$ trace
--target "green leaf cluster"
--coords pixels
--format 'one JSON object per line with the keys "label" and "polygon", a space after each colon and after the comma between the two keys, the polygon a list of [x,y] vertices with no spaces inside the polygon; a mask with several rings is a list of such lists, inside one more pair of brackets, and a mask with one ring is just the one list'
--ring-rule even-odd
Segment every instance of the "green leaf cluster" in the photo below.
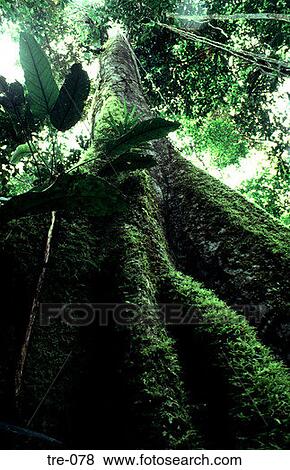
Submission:
{"label": "green leaf cluster", "polygon": [[64,131],[69,129],[75,125],[81,117],[85,103],[88,97],[90,88],[88,76],[80,64],[74,64],[66,78],[60,92],[53,76],[49,61],[45,53],[31,34],[23,32],[20,37],[20,61],[24,71],[25,78],[25,82],[28,92],[28,98],[32,113],[37,119],[42,120],[50,116],[50,122],[57,130]]}

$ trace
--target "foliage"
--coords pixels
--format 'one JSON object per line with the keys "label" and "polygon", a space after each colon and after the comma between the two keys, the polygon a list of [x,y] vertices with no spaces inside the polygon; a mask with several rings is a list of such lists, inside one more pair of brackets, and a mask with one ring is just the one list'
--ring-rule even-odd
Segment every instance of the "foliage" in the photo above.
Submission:
{"label": "foliage", "polygon": [[[197,125],[202,127],[206,119],[230,115],[236,132],[242,131],[249,145],[255,146],[257,140],[273,142],[269,156],[276,163],[288,147],[287,132],[283,116],[274,120],[272,110],[275,106],[270,97],[283,82],[278,70],[267,69],[266,63],[259,62],[261,54],[277,61],[286,61],[289,54],[289,23],[278,21],[242,19],[238,20],[213,20],[209,22],[187,22],[169,15],[211,14],[216,13],[224,14],[262,12],[287,13],[287,4],[285,0],[275,3],[270,0],[258,0],[254,3],[247,0],[233,3],[229,2],[189,1],[180,4],[170,0],[166,2],[143,1],[137,6],[128,0],[110,0],[106,5],[111,18],[121,22],[127,30],[141,66],[141,72],[152,103],[158,108],[169,114],[183,114],[195,120]],[[192,41],[162,27],[160,23],[176,26],[183,30],[189,30],[200,36],[201,40]],[[253,60],[249,62],[215,47],[215,41],[230,49],[244,51],[253,55]],[[205,38],[213,43],[207,45],[201,41]]]}
{"label": "foliage", "polygon": [[[157,108],[166,111],[166,115],[181,115],[190,119],[189,132],[194,141],[194,150],[201,158],[204,151],[212,154],[212,164],[219,168],[238,162],[257,141],[269,141],[273,143],[269,157],[283,161],[286,145],[286,129],[282,119],[269,115],[270,96],[281,82],[278,73],[271,73],[260,65],[245,62],[211,46],[198,41],[193,42],[161,27],[159,23],[174,25],[179,28],[193,30],[202,37],[241,50],[249,50],[257,55],[262,53],[278,60],[287,60],[288,49],[286,37],[290,26],[285,22],[243,19],[239,20],[215,20],[201,24],[180,19],[172,15],[252,13],[254,5],[247,0],[242,0],[236,6],[226,2],[190,1],[180,4],[174,0],[155,1],[147,0],[137,3],[127,0],[110,0],[106,2],[90,2],[81,4],[70,1],[56,2],[52,0],[46,0],[39,6],[28,0],[2,5],[4,17],[17,20],[22,26],[30,28],[48,54],[58,65],[55,75],[59,77],[68,66],[53,49],[64,33],[63,42],[69,34],[76,36],[68,55],[79,54],[82,45],[88,53],[87,57],[90,62],[107,38],[106,30],[111,20],[120,22],[124,25],[135,48],[146,88],[152,102]],[[68,116],[75,111],[74,123],[77,118],[77,111],[65,90],[68,83],[73,87],[81,76],[86,80],[78,65],[74,65],[60,92],[63,96],[51,113],[51,120],[62,131],[69,125],[64,122],[65,109],[70,109]],[[118,161],[106,163],[101,171],[108,176],[113,174],[111,164],[120,171],[136,168],[146,168],[155,164],[154,159],[146,152],[130,152]],[[13,153],[17,145],[27,141],[22,126],[16,123],[10,127],[6,109],[4,116],[0,111],[0,120],[6,141],[9,145],[7,156]],[[285,0],[274,5],[270,0],[264,1],[257,0],[255,4],[256,10],[278,13],[287,12]],[[114,135],[125,135],[127,123],[115,123],[112,115],[111,126]],[[30,135],[35,125],[28,106],[26,134]],[[286,170],[276,174],[282,188],[287,184]],[[60,171],[61,161],[48,166]],[[47,166],[36,156],[39,167]],[[33,144],[34,154],[39,154],[37,144]],[[82,110],[83,104],[81,98],[77,109]],[[135,160],[134,153],[138,153],[140,159]],[[42,175],[48,171],[41,168]],[[269,204],[261,204],[269,209]]]}
{"label": "foliage", "polygon": [[[64,10],[68,0],[42,0],[40,3],[33,0],[16,0],[12,2],[3,0],[1,4],[1,10],[2,18],[16,26],[19,31],[29,31],[36,39],[49,56],[51,62],[57,64],[56,72],[60,77],[66,74],[68,66],[77,60],[79,45],[77,40],[72,43],[66,39],[70,34],[72,22],[67,21]],[[61,44],[61,49],[57,46]]]}
{"label": "foliage", "polygon": [[[25,83],[28,90],[28,103],[26,103],[23,88],[19,83],[8,85],[4,78],[0,82],[4,96],[0,96],[2,106],[9,111],[16,114],[17,106],[26,110],[30,105],[33,116],[38,120],[43,120],[49,116],[51,124],[58,130],[65,131],[69,129],[78,122],[89,94],[90,86],[88,76],[80,64],[73,65],[60,91],[54,79],[48,58],[33,36],[27,33],[22,33],[20,39],[20,59],[25,75]],[[71,210],[81,207],[86,212],[101,216],[113,213],[125,207],[122,198],[122,194],[115,188],[96,176],[77,174],[71,175],[64,173],[62,165],[58,166],[56,160],[57,154],[52,155],[50,165],[44,159],[44,168],[40,168],[38,159],[34,152],[30,137],[26,136],[26,143],[17,147],[10,160],[14,165],[32,155],[36,158],[35,166],[38,173],[37,189],[10,198],[0,209],[0,217],[3,223],[16,218],[46,210],[57,210],[62,209]],[[155,139],[161,138],[178,127],[177,123],[167,121],[161,118],[155,118],[139,122],[134,109],[128,112],[126,102],[123,104],[124,118],[122,122],[117,123],[111,115],[108,116],[112,126],[111,132],[103,143],[103,151],[111,160],[103,166],[101,173],[104,176],[112,176],[112,166],[115,174],[134,169],[148,168],[155,165],[155,160],[149,155],[139,158],[140,154],[144,148],[143,144]],[[80,165],[68,169],[72,171],[77,169]]]}
{"label": "foliage", "polygon": [[[51,170],[51,177],[54,171],[60,171],[56,164],[57,157],[56,152],[57,143],[53,131],[51,131],[52,145],[52,155],[41,156],[37,143],[33,142],[36,133],[42,129],[46,119],[50,114],[57,125],[67,129],[73,126],[80,118],[89,90],[89,84],[88,77],[79,64],[72,67],[73,71],[66,80],[66,84],[62,87],[60,93],[51,71],[49,61],[43,49],[39,46],[34,37],[27,33],[22,33],[20,39],[20,58],[25,74],[25,83],[28,95],[20,83],[16,82],[8,84],[4,77],[0,77],[0,121],[2,132],[0,143],[6,147],[7,161],[13,164],[19,163],[21,155],[26,160],[30,153],[39,177],[41,181],[41,174],[40,167],[44,165],[47,169]],[[68,105],[68,96],[69,95],[70,105]],[[22,151],[28,147],[29,151]],[[20,144],[20,148],[15,148]],[[10,159],[9,154],[13,155]]]}
{"label": "foliage", "polygon": [[0,122],[2,134],[0,138],[1,143],[8,145],[12,140],[14,144],[23,143],[30,137],[32,131],[36,129],[35,123],[28,104],[25,98],[23,86],[17,81],[9,84],[4,77],[0,76],[0,105],[2,109],[0,107]]}
{"label": "foliage", "polygon": [[31,156],[31,149],[27,143],[26,144],[22,144],[17,147],[15,151],[11,156],[10,162],[13,164],[17,164],[21,161]]}
{"label": "foliage", "polygon": [[290,186],[290,177],[288,172],[287,177],[281,178],[276,170],[266,169],[259,177],[244,181],[239,190],[250,200],[258,204],[271,214],[276,217],[282,220],[285,224],[290,225],[290,194],[289,190]]}
{"label": "foliage", "polygon": [[32,113],[36,118],[41,119],[49,115],[53,108],[57,99],[59,91],[56,83],[53,77],[50,65],[46,55],[38,44],[34,37],[27,33],[21,33],[20,38],[20,60],[25,76],[25,81],[28,92],[28,97]]}
{"label": "foliage", "polygon": [[174,116],[183,124],[177,133],[181,143],[184,154],[188,157],[193,153],[200,160],[204,161],[204,154],[207,153],[211,155],[211,165],[218,168],[222,169],[231,164],[238,164],[242,158],[246,157],[248,153],[248,144],[245,136],[236,127],[235,123],[229,117],[221,116],[215,117],[210,115],[204,121],[202,125],[199,126],[194,119],[187,118],[186,116]]}
{"label": "foliage", "polygon": [[82,68],[81,64],[74,64],[71,68],[70,72],[67,76],[63,85],[59,93],[59,95],[50,114],[52,125],[60,131],[66,131],[75,125],[80,119],[87,99],[89,95],[90,88],[90,84],[87,73]]}
{"label": "foliage", "polygon": [[162,138],[168,135],[168,133],[175,131],[179,126],[178,122],[169,121],[163,118],[159,117],[152,118],[147,120],[137,113],[134,105],[131,110],[126,101],[122,103],[120,99],[113,95],[105,100],[99,113],[99,117],[94,127],[94,133],[95,153],[89,150],[82,160],[83,164],[87,162],[99,160],[100,155],[106,157],[99,170],[99,174],[108,176],[115,175],[122,172],[149,168],[157,164],[150,148],[149,142],[153,140]]}
{"label": "foliage", "polygon": [[82,68],[81,64],[74,64],[66,78],[60,92],[53,77],[48,58],[33,36],[27,33],[22,33],[20,37],[20,59],[25,75],[25,81],[28,91],[28,97],[33,115],[40,120],[50,115],[51,123],[59,130],[64,131],[69,129],[75,125],[81,117],[84,106],[89,94],[90,85],[87,73]]}
{"label": "foliage", "polygon": [[32,191],[13,197],[0,208],[0,218],[2,222],[7,222],[13,219],[46,211],[59,210],[74,210],[81,209],[87,213],[99,216],[111,215],[125,208],[125,202],[121,193],[107,182],[96,176],[90,175],[73,175],[63,174],[48,188],[43,191]]}
{"label": "foliage", "polygon": [[163,137],[167,136],[168,133],[173,132],[179,127],[178,123],[174,122],[167,121],[161,118],[152,118],[138,123],[133,126],[129,131],[113,141],[109,141],[106,146],[106,150],[109,154],[113,156],[117,156],[121,155],[130,150],[138,145],[143,144],[152,140],[159,139]]}
{"label": "foliage", "polygon": [[228,165],[238,163],[240,159],[245,157],[247,153],[247,144],[244,137],[239,133],[232,122],[226,118],[218,118],[214,119],[207,119],[201,129],[200,136],[201,143],[200,144],[201,150],[207,150],[211,153],[213,164],[222,169]]}

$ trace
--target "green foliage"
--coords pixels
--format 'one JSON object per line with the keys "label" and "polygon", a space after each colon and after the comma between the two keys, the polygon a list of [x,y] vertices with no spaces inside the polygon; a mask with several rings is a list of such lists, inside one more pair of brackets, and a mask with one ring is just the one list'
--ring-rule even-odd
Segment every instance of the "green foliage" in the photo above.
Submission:
{"label": "green foliage", "polygon": [[27,33],[21,33],[20,40],[20,59],[25,75],[25,83],[28,90],[28,97],[33,115],[39,119],[43,119],[49,116],[52,125],[57,129],[64,132],[72,127],[80,120],[90,89],[90,82],[87,74],[82,68],[81,64],[74,64],[67,75],[64,84],[59,91],[53,76],[48,58],[33,36]]}
{"label": "green foliage", "polygon": [[184,115],[180,116],[174,116],[181,124],[181,128],[177,131],[178,141],[180,143],[182,151],[187,158],[193,155],[203,162],[205,154],[209,154],[211,158],[211,166],[222,169],[231,164],[238,164],[240,160],[248,155],[248,143],[245,137],[233,120],[228,117],[222,116],[210,116],[201,123],[197,120],[188,118]]}
{"label": "green foliage", "polygon": [[112,135],[116,137],[121,136],[125,134],[131,130],[140,120],[141,116],[137,112],[135,104],[130,111],[127,103],[125,98],[122,107],[121,102],[114,103],[115,107],[119,108],[119,112],[116,114],[109,109],[108,115],[105,117],[105,121],[109,124]]}
{"label": "green foliage", "polygon": [[250,179],[243,182],[239,188],[240,192],[246,196],[251,201],[256,203],[262,207],[268,212],[279,219],[286,224],[290,226],[290,180],[289,171],[286,177],[281,178],[277,172],[266,169],[259,177]]}
{"label": "green foliage", "polygon": [[181,125],[177,122],[169,121],[160,117],[141,120],[142,116],[138,115],[135,107],[130,108],[125,100],[123,103],[116,96],[110,96],[104,103],[94,129],[95,153],[88,152],[88,153],[82,162],[98,160],[100,156],[105,155],[107,161],[101,166],[99,174],[106,176],[116,175],[121,172],[150,168],[156,164],[155,158],[150,152],[149,142],[153,140],[165,137],[168,133],[173,132]]}
{"label": "green foliage", "polygon": [[57,85],[53,77],[50,65],[48,59],[40,46],[32,35],[28,33],[21,33],[20,40],[20,60],[24,71],[26,86],[28,90],[28,96],[32,112],[36,118],[43,119],[49,115],[55,104],[59,93]]}
{"label": "green foliage", "polygon": [[31,149],[28,144],[22,144],[18,146],[11,156],[10,162],[15,165],[16,164],[17,164],[24,159],[31,156]]}
{"label": "green foliage", "polygon": [[[36,167],[38,174],[38,185],[46,187],[44,190],[30,191],[13,197],[0,208],[0,217],[6,222],[12,219],[48,210],[72,210],[80,207],[84,210],[95,215],[107,215],[125,208],[121,193],[114,187],[110,187],[109,196],[104,196],[108,183],[101,180],[100,176],[114,176],[122,172],[153,167],[157,163],[148,152],[145,144],[152,140],[161,138],[178,128],[180,124],[160,118],[154,118],[140,122],[134,107],[130,112],[125,101],[122,108],[122,120],[117,120],[109,111],[106,124],[110,126],[110,131],[105,138],[98,144],[102,146],[102,151],[109,159],[99,171],[99,176],[80,175],[69,175],[64,173],[51,185],[47,189],[47,182],[54,178],[53,170],[58,171],[54,161],[55,156],[52,156],[50,166],[44,161],[44,167],[37,157]],[[33,38],[28,37],[28,45],[30,62],[25,62],[25,71],[28,88],[31,94],[35,89],[41,92],[37,98],[37,102],[43,110],[43,115],[33,106],[33,112],[37,111],[37,117],[50,115],[52,123],[56,128],[63,131],[73,126],[79,119],[89,92],[89,83],[87,75],[77,63],[73,66],[59,94],[52,111],[49,104],[50,97],[47,90],[55,89],[50,81],[52,77],[51,70],[47,71],[48,60]],[[28,157],[34,156],[32,145],[27,143],[17,147],[11,158],[11,163],[15,164]],[[41,69],[44,62],[46,73]],[[35,49],[29,48],[31,41]],[[23,55],[23,45],[21,54]],[[92,160],[98,158],[94,156]]]}
{"label": "green foliage", "polygon": [[[72,127],[80,118],[87,98],[89,94],[89,81],[87,73],[83,71],[80,64],[73,65],[59,93],[58,88],[52,74],[48,58],[33,36],[27,33],[20,33],[20,60],[24,70],[25,82],[28,93],[28,101],[21,83],[16,82],[8,84],[4,77],[0,77],[0,122],[2,133],[0,141],[7,146],[6,164],[15,167],[9,170],[2,179],[2,190],[7,192],[9,176],[16,176],[17,182],[10,190],[14,191],[15,187],[21,188],[18,178],[16,164],[25,159],[26,172],[30,175],[31,183],[28,187],[33,185],[46,186],[60,174],[65,169],[61,159],[57,137],[49,122],[46,118],[50,116],[53,124],[60,130],[66,130]],[[49,141],[49,146],[46,151],[42,151],[38,143],[33,142],[35,130],[48,129],[43,125],[48,123]],[[19,180],[23,182],[23,189],[27,189],[28,179],[24,173]],[[36,128],[34,118],[39,121]]]}
{"label": "green foliage", "polygon": [[233,122],[226,118],[221,117],[213,119],[208,118],[201,128],[198,145],[201,150],[208,151],[211,155],[213,164],[219,168],[223,168],[231,164],[237,164],[241,158],[244,158],[248,152],[247,143],[245,139],[237,129]]}
{"label": "green foliage", "polygon": [[[236,129],[241,130],[249,145],[255,146],[257,140],[267,140],[279,144],[272,147],[271,158],[277,161],[288,146],[287,138],[288,132],[282,117],[275,121],[271,115],[275,105],[271,101],[271,96],[283,81],[278,71],[271,71],[260,62],[256,63],[262,53],[271,59],[287,61],[289,54],[289,22],[273,20],[230,20],[205,22],[201,23],[175,20],[167,15],[171,13],[183,15],[219,14],[228,15],[237,13],[270,12],[284,14],[287,10],[287,0],[282,0],[275,4],[269,0],[257,0],[254,4],[248,0],[233,3],[225,0],[221,2],[205,0],[204,2],[188,1],[181,3],[168,0],[163,2],[145,1],[136,7],[135,2],[126,0],[111,0],[106,3],[109,16],[123,24],[128,32],[141,66],[141,72],[146,90],[156,108],[170,114],[183,114],[195,120],[198,126],[202,126],[205,119],[215,116],[229,116]],[[173,23],[181,29],[191,30],[202,38],[210,40],[214,44],[205,44],[198,40],[193,41],[160,27],[158,21],[169,25]],[[214,46],[215,41],[228,48],[252,53],[254,58],[253,62],[247,62]]]}
{"label": "green foliage", "polygon": [[75,125],[80,119],[87,99],[89,95],[90,87],[89,79],[87,73],[82,68],[81,64],[74,64],[66,78],[53,109],[51,110],[50,117],[52,125],[57,129],[61,131],[66,131]]}
{"label": "green foliage", "polygon": [[[68,18],[65,11],[65,6],[68,0],[42,0],[40,3],[33,0],[15,0],[13,1],[3,1],[3,6],[1,6],[1,20],[3,17],[2,29],[8,21],[8,31],[11,24],[15,25],[16,30],[27,31],[34,36],[43,49],[49,54],[50,62],[58,65],[54,70],[56,78],[61,80],[68,70],[68,66],[80,59],[79,54],[79,39],[77,35],[73,43],[66,39],[71,33],[74,22]],[[64,45],[60,48],[55,46],[60,44]],[[65,50],[61,50],[63,46]]]}
{"label": "green foliage", "polygon": [[174,132],[180,125],[176,122],[168,121],[164,119],[160,118],[153,118],[138,123],[133,126],[127,133],[118,138],[113,141],[108,142],[106,146],[106,151],[112,156],[116,156],[121,155],[129,151],[137,145],[141,145],[150,141],[162,138],[167,136],[169,132]]}
{"label": "green foliage", "polygon": [[[147,169],[156,165],[156,159],[150,154],[150,150],[147,144],[151,141],[165,137],[169,133],[174,131],[179,127],[179,123],[170,121],[160,118],[154,118],[137,122],[138,117],[128,121],[128,115],[132,116],[132,112],[125,115],[125,119],[121,116],[120,121],[115,117],[113,122],[112,114],[109,112],[108,116],[104,117],[105,127],[96,139],[95,145],[101,149],[101,154],[105,155],[107,160],[101,167],[98,174],[104,176],[108,176],[117,175],[122,172],[133,171],[139,169]],[[93,157],[90,150],[81,164],[85,164],[99,159],[99,154],[93,152]],[[120,135],[121,131],[128,129],[125,133]],[[119,102],[116,106],[120,106]]]}
{"label": "green foliage", "polygon": [[90,175],[72,175],[64,174],[59,177],[51,186],[42,191],[32,191],[13,197],[0,208],[0,219],[2,223],[18,218],[46,211],[61,210],[81,210],[91,215],[100,216],[104,216],[111,215],[125,209],[126,204],[122,195],[117,189],[105,181],[96,176]]}

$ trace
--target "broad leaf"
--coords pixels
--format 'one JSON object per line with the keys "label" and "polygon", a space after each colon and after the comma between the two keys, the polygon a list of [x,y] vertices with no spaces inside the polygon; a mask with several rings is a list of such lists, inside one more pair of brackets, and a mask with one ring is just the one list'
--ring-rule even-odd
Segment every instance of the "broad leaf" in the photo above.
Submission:
{"label": "broad leaf", "polygon": [[22,160],[30,156],[31,156],[31,151],[29,146],[27,143],[18,146],[11,156],[10,162],[13,164],[17,164]]}
{"label": "broad leaf", "polygon": [[28,105],[24,95],[24,90],[20,82],[8,83],[4,77],[0,76],[0,104],[4,112],[0,112],[1,127],[3,131],[1,141],[5,140],[7,130],[10,139],[17,143],[23,143],[35,128],[35,124]]}
{"label": "broad leaf", "polygon": [[152,167],[156,165],[156,161],[152,155],[142,155],[131,153],[125,153],[106,163],[101,169],[98,174],[101,176],[112,176],[118,173],[126,171],[132,171],[142,169],[147,169]]}
{"label": "broad leaf", "polygon": [[64,174],[57,179],[50,187],[43,191],[30,191],[21,195],[13,197],[0,207],[0,221],[3,223],[14,219],[47,211],[58,210],[80,210],[95,216],[105,216],[120,212],[126,208],[124,197],[119,190],[97,176],[89,175],[72,175]]}
{"label": "broad leaf", "polygon": [[41,119],[45,118],[49,114],[56,102],[58,95],[58,87],[53,77],[50,65],[46,55],[33,36],[28,33],[21,33],[20,38],[20,61],[24,71],[25,79],[25,83],[29,93],[29,100],[32,112],[35,117]]}
{"label": "broad leaf", "polygon": [[128,151],[135,146],[139,144],[142,144],[147,142],[165,137],[171,132],[173,132],[180,126],[179,123],[170,121],[160,118],[154,118],[137,123],[132,129],[122,136],[106,145],[106,151],[109,155],[114,156],[120,155]]}
{"label": "broad leaf", "polygon": [[80,120],[90,89],[90,82],[87,73],[82,68],[81,64],[74,64],[66,78],[54,107],[50,114],[51,123],[52,123],[54,127],[61,131],[65,131],[71,128]]}

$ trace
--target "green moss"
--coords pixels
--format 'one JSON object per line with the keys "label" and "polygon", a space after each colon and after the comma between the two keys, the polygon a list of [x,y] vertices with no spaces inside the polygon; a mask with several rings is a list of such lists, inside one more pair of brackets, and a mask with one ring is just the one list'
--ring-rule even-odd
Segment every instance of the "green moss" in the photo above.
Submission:
{"label": "green moss", "polygon": [[129,352],[125,360],[123,372],[127,375],[130,386],[134,391],[133,412],[138,418],[138,427],[142,432],[143,446],[149,448],[153,446],[164,448],[196,448],[200,446],[200,438],[197,431],[191,423],[191,415],[192,411],[188,403],[188,398],[185,392],[179,360],[175,348],[175,343],[166,330],[165,326],[159,317],[156,298],[159,281],[158,274],[160,267],[160,261],[167,259],[166,250],[157,216],[157,206],[153,196],[153,189],[148,175],[144,172],[138,172],[127,179],[126,184],[127,194],[135,201],[130,206],[129,212],[124,218],[123,222],[118,221],[118,227],[116,242],[120,254],[119,267],[119,297],[122,301],[138,306],[134,321],[125,327],[120,327],[121,331],[125,329]]}
{"label": "green moss", "polygon": [[182,186],[188,188],[194,188],[194,200],[198,201],[203,207],[203,211],[207,213],[208,217],[215,213],[215,218],[222,215],[223,219],[220,222],[238,227],[241,233],[255,239],[260,238],[263,245],[274,253],[281,254],[290,258],[290,251],[289,242],[290,230],[258,206],[248,201],[242,196],[202,170],[194,166],[188,162],[183,162],[183,166],[189,171],[182,171]]}
{"label": "green moss", "polygon": [[289,292],[290,288],[289,269],[289,229],[257,206],[249,202],[245,198],[205,172],[197,168],[174,152],[165,166],[169,194],[168,207],[168,229],[170,245],[179,263],[178,268],[204,283],[206,287],[213,289],[217,295],[231,305],[243,307],[245,315],[255,313],[254,321],[262,338],[285,360],[289,354],[289,335],[285,334],[289,329]]}
{"label": "green moss", "polygon": [[124,105],[117,96],[112,95],[104,100],[103,105],[97,116],[94,128],[94,142],[97,152],[99,144],[104,138],[108,138],[108,134],[112,135],[113,132],[112,127],[110,122],[110,118],[113,117],[116,122],[122,122],[124,118]]}
{"label": "green moss", "polygon": [[[229,420],[230,429],[236,448],[268,449],[275,448],[288,448],[290,440],[290,399],[289,376],[286,368],[272,356],[268,348],[258,341],[254,330],[243,317],[230,309],[210,291],[202,287],[200,283],[194,281],[189,277],[172,270],[165,280],[167,294],[171,300],[192,308],[199,321],[195,325],[183,327],[190,329],[190,336],[192,343],[206,344],[206,357],[200,358],[203,362],[203,367],[213,371],[214,367],[223,378],[228,408],[225,420]],[[218,400],[215,405],[219,407]]]}

